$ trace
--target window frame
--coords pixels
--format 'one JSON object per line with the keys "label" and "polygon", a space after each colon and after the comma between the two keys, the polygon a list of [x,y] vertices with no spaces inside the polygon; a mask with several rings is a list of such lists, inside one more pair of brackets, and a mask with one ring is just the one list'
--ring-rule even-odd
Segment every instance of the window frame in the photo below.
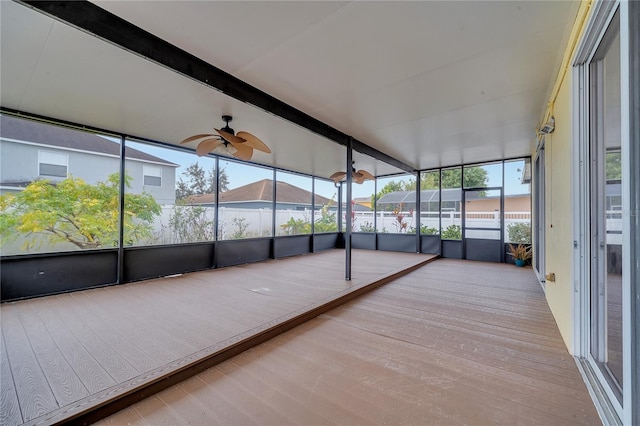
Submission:
{"label": "window frame", "polygon": [[[143,164],[143,186],[162,187],[163,182],[163,178],[162,167],[159,165],[155,165]],[[159,184],[147,183],[147,177],[159,179]],[[154,175],[147,172],[153,169],[157,169],[160,175]]]}
{"label": "window frame", "polygon": [[[38,176],[46,178],[60,178],[64,179],[68,177],[69,173],[69,155],[67,152],[63,152],[51,150],[39,149],[38,152]],[[64,167],[65,169],[64,174],[55,174],[43,173],[42,168],[43,165],[47,166]],[[44,161],[43,157],[48,155],[55,156],[64,157],[64,164],[60,163],[55,163]]]}

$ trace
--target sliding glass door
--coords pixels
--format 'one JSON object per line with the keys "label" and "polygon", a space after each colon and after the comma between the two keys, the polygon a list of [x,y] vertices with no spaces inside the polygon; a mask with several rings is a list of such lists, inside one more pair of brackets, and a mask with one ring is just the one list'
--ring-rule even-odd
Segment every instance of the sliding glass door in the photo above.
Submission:
{"label": "sliding glass door", "polygon": [[622,171],[620,30],[618,13],[616,13],[604,33],[585,68],[588,85],[588,138],[587,158],[588,162],[586,169],[588,177],[586,184],[589,212],[586,218],[588,225],[589,278],[588,319],[588,359],[611,399],[621,406],[624,386],[623,373],[623,262],[623,239],[622,230],[623,222],[622,199],[623,175]]}

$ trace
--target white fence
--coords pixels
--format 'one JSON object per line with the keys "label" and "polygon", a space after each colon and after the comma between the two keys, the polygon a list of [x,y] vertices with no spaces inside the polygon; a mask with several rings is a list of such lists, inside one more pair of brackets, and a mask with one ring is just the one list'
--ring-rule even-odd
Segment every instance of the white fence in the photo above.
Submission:
{"label": "white fence", "polygon": [[[219,240],[271,236],[272,220],[272,209],[254,209],[221,207],[219,221]],[[391,212],[354,212],[352,227],[353,232],[374,232],[374,213],[378,233],[415,233],[416,217],[409,212],[400,213],[401,217]],[[175,229],[181,229],[191,241],[197,233],[188,226],[181,228],[176,226],[176,209],[183,209],[183,218],[187,218],[188,206],[182,207],[166,206],[153,225],[155,243],[163,244],[184,242]],[[500,218],[498,212],[468,212],[465,225],[470,228],[495,228],[497,231],[468,231],[469,236],[476,238],[489,238],[494,239],[499,237]],[[287,223],[299,224],[303,223],[310,224],[312,214],[312,210],[276,210],[276,235],[285,235],[295,232],[293,227],[286,228]],[[208,232],[213,235],[214,207],[197,207],[202,212],[190,226],[209,227]],[[505,212],[505,231],[511,223],[531,223],[531,212]],[[426,212],[421,214],[421,226],[435,229],[436,234],[439,226],[439,216],[437,212]],[[455,225],[461,226],[461,216],[459,212],[442,212],[442,229]],[[316,221],[322,218],[321,211],[316,211],[313,220]],[[310,233],[310,225],[303,230],[297,228],[297,233]],[[346,221],[343,215],[343,230],[346,225]],[[504,239],[509,239],[506,231]]]}
{"label": "white fence", "polygon": [[[375,212],[377,232],[386,233],[398,233],[415,232],[416,224],[416,216],[408,212],[400,213],[400,217],[393,212]],[[465,224],[470,228],[495,228],[497,231],[473,231],[473,238],[497,238],[500,227],[500,216],[498,212],[467,212]],[[374,212],[355,212],[352,228],[355,232],[370,230],[374,223]],[[531,212],[507,212],[504,218],[505,231],[509,225],[515,223],[531,223]],[[420,215],[421,226],[431,228],[437,231],[440,225],[438,212],[425,212]],[[443,230],[452,225],[462,226],[461,213],[452,211],[441,213]],[[509,236],[505,234],[505,240]],[[345,226],[345,220],[342,225]]]}

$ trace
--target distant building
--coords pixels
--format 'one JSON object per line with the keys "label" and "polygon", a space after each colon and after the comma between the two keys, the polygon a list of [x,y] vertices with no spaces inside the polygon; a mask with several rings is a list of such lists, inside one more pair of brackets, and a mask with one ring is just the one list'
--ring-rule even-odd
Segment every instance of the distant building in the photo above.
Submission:
{"label": "distant building", "polygon": [[[264,208],[273,209],[273,181],[269,179],[264,179],[237,188],[219,193],[219,206],[224,207],[247,208],[255,209]],[[312,192],[284,182],[276,181],[277,200],[276,209],[301,210],[310,210],[312,207]],[[203,194],[205,195],[192,196],[188,197],[187,203],[193,205],[198,205],[213,206],[215,203],[215,194]],[[320,209],[323,205],[330,204],[336,207],[336,202],[325,197],[315,194],[315,210]]]}
{"label": "distant building", "polygon": [[[0,114],[0,193],[15,192],[19,191],[35,180],[46,179],[56,183],[70,176],[81,178],[91,184],[106,180],[108,176],[120,170],[120,144],[95,134]],[[178,165],[134,149],[126,148],[126,170],[131,179],[131,187],[127,190],[134,193],[146,192],[151,195],[161,204],[175,204],[175,172]]]}

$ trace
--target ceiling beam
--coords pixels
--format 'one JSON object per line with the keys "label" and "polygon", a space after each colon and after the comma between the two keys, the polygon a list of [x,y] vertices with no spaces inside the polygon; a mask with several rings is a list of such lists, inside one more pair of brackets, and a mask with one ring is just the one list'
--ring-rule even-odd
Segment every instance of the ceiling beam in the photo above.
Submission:
{"label": "ceiling beam", "polygon": [[[17,0],[18,2],[87,33],[98,37],[108,42],[201,83],[240,101],[252,105],[342,145],[348,146],[350,136],[274,97],[218,68],[88,1],[49,1]],[[360,141],[353,139],[353,149],[408,172],[413,173],[415,168],[380,151]]]}

